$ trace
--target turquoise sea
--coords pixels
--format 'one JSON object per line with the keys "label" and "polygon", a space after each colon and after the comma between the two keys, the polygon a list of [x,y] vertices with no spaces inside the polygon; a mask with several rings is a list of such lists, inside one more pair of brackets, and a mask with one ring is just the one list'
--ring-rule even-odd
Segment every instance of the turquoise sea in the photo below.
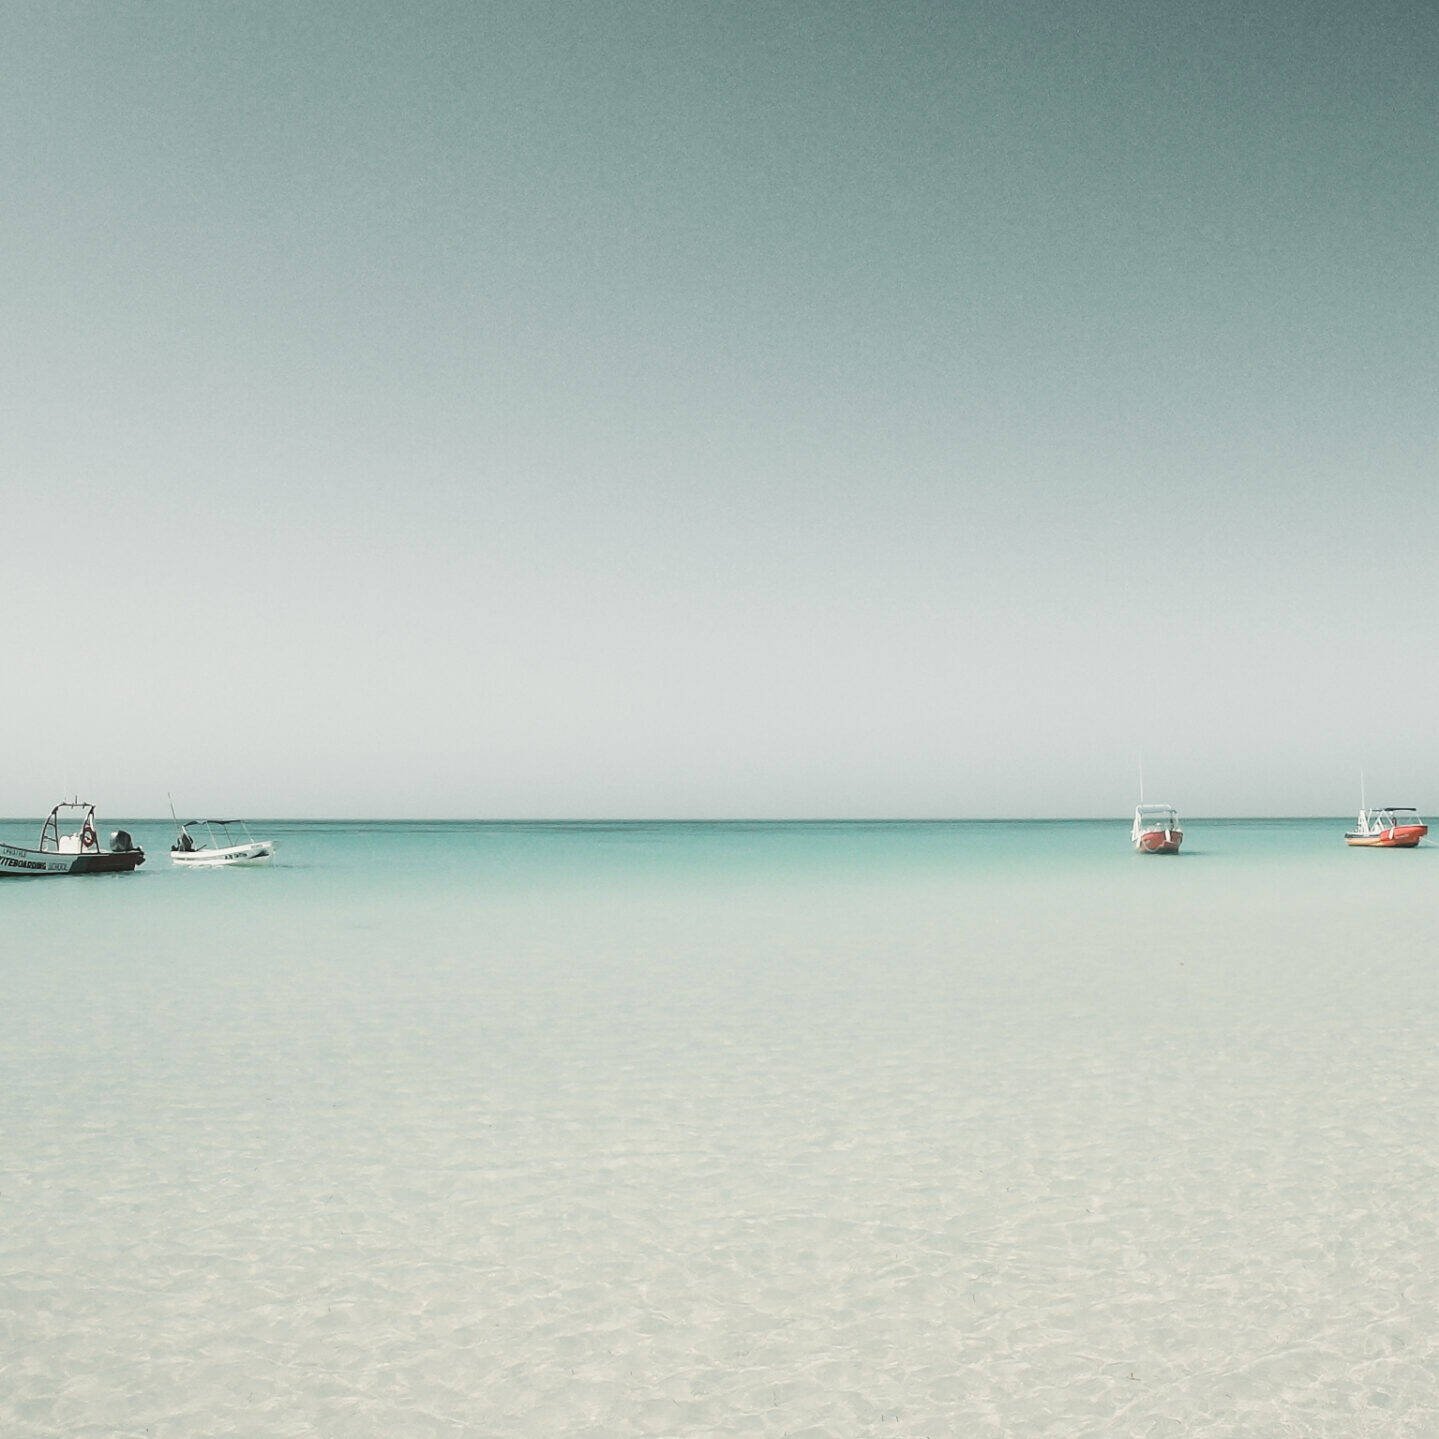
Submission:
{"label": "turquoise sea", "polygon": [[[103,830],[128,827],[151,857],[136,875],[0,884],[0,1434],[39,1435],[1430,1435],[1439,1409],[1439,1107],[1439,850],[1349,851],[1342,820],[1189,821],[1180,857],[1132,855],[1127,823],[254,823],[281,844],[272,869],[192,873],[169,864],[170,825],[102,817]],[[0,838],[32,840],[39,820],[0,821]]]}

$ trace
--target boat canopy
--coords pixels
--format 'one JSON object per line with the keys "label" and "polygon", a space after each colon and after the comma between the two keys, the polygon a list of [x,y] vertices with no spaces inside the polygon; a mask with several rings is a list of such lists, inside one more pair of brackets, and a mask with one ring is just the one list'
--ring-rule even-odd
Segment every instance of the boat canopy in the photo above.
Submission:
{"label": "boat canopy", "polygon": [[1386,828],[1392,825],[1412,825],[1421,823],[1416,808],[1408,806],[1388,806],[1362,811],[1362,821],[1367,825]]}
{"label": "boat canopy", "polygon": [[1177,809],[1171,805],[1157,804],[1142,804],[1136,807],[1135,814],[1136,820],[1178,820]]}
{"label": "boat canopy", "polygon": [[[178,826],[181,838],[173,848],[192,850],[196,847],[189,831],[203,828],[209,836],[209,848],[229,848],[238,843],[253,843],[253,837],[250,833],[246,821],[242,819],[195,819]],[[236,841],[231,834],[231,830],[238,830],[244,837],[243,841]]]}

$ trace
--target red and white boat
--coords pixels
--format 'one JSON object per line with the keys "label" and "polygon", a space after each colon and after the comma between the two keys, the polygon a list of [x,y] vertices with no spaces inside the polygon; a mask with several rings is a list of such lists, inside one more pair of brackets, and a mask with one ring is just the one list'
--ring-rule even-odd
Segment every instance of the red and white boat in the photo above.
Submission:
{"label": "red and white boat", "polygon": [[[36,877],[131,872],[144,862],[145,854],[124,830],[113,832],[109,849],[99,846],[94,804],[74,800],[56,805],[43,825],[38,847],[33,849],[0,842],[0,877]],[[74,825],[73,832],[61,833],[62,816],[67,826]]]}
{"label": "red and white boat", "polygon": [[1135,850],[1140,853],[1159,854],[1174,854],[1179,852],[1183,837],[1176,809],[1170,805],[1140,805],[1136,807],[1131,837]]}
{"label": "red and white boat", "polygon": [[1428,834],[1428,828],[1413,807],[1390,806],[1377,809],[1360,809],[1355,829],[1345,833],[1345,844],[1358,847],[1403,848],[1415,847]]}

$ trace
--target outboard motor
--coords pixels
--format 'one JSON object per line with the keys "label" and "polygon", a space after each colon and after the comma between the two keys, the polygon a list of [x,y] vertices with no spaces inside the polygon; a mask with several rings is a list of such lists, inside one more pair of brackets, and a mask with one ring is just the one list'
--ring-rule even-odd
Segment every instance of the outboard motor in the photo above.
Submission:
{"label": "outboard motor", "polygon": [[135,848],[131,835],[127,831],[117,830],[111,834],[111,848],[113,852],[122,853],[132,852]]}

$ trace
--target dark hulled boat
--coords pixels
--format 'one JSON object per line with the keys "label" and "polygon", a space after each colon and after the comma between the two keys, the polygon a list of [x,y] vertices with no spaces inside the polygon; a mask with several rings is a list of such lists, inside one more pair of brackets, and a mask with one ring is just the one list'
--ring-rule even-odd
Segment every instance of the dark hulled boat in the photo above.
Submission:
{"label": "dark hulled boat", "polygon": [[[130,872],[145,861],[144,850],[134,844],[129,834],[122,830],[112,833],[110,848],[100,848],[95,821],[95,805],[73,799],[55,806],[43,825],[38,847],[33,849],[0,841],[0,877],[40,877]],[[78,826],[62,834],[62,821],[69,827],[78,819]]]}

